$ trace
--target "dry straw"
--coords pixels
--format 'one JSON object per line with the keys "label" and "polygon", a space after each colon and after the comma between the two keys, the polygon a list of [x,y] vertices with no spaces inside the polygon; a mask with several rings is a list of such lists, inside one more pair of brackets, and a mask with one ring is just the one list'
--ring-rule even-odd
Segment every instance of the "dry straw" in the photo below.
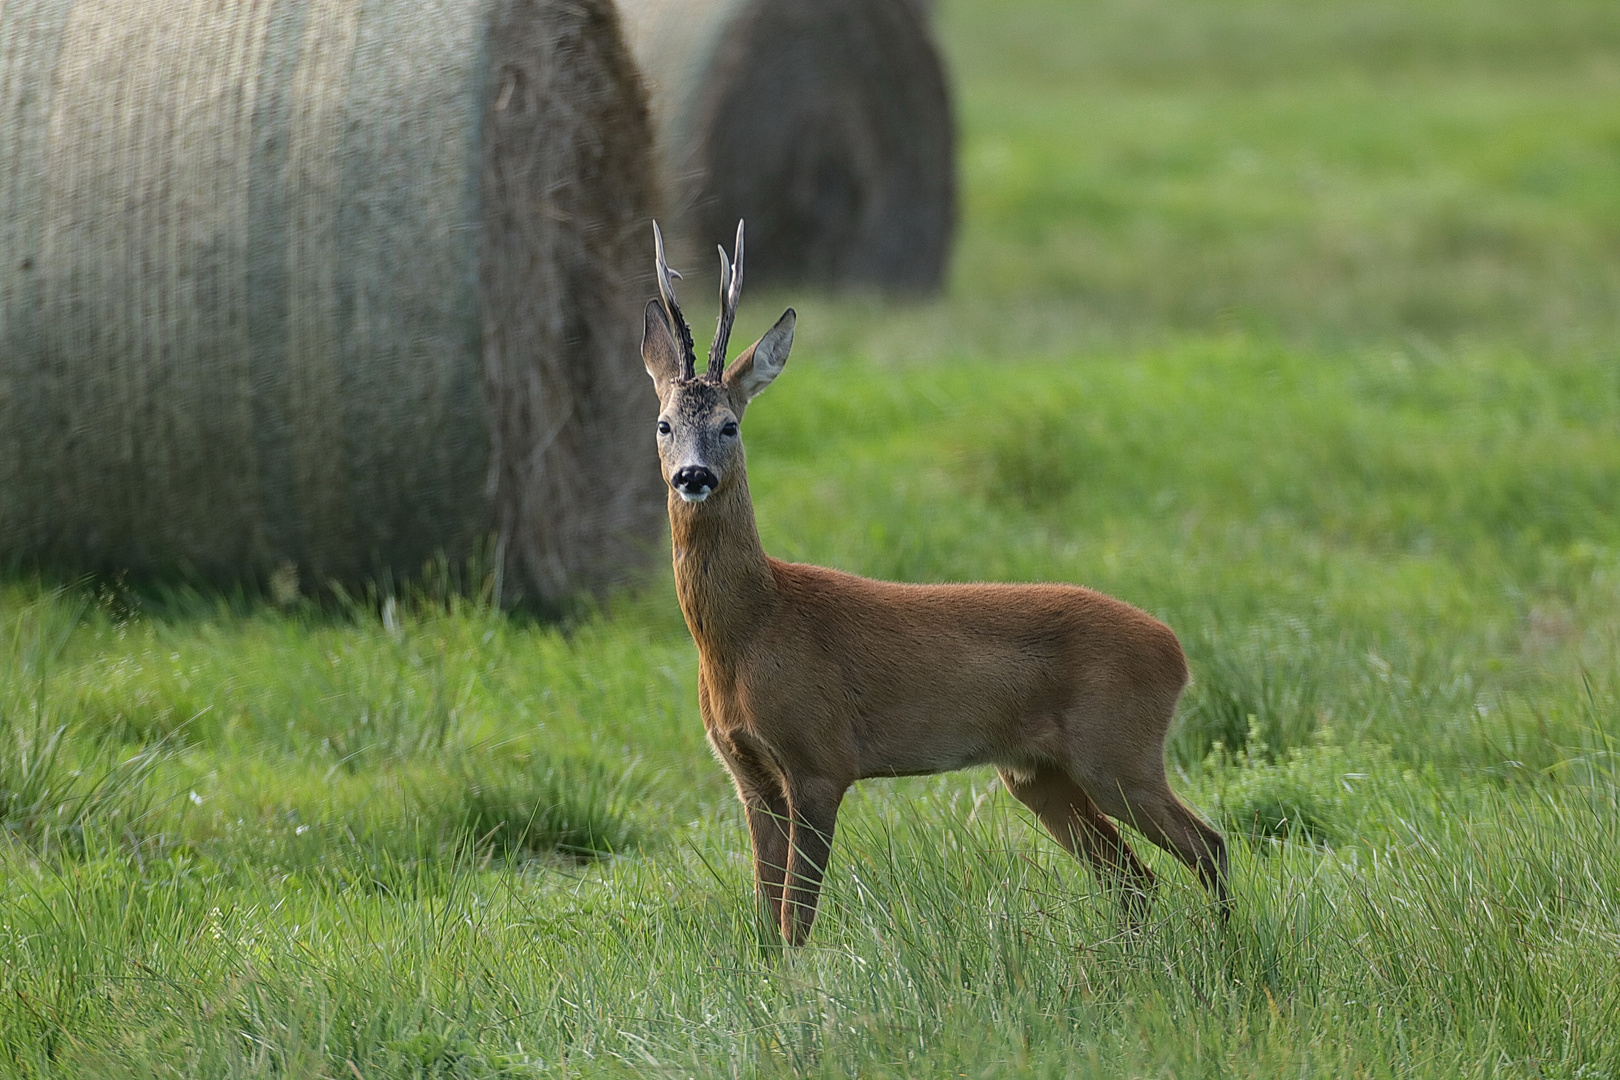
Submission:
{"label": "dry straw", "polygon": [[609,0],[0,0],[0,551],[14,561],[158,574],[185,567],[217,580],[263,579],[292,562],[306,587],[412,574],[440,554],[457,563],[494,537],[506,591],[548,603],[614,582],[650,554],[662,503],[647,425],[656,408],[637,353],[654,183],[645,97]]}
{"label": "dry straw", "polygon": [[955,220],[954,131],[948,87],[924,0],[619,0],[631,48],[648,79],[661,145],[661,164],[674,199],[687,262],[729,240],[740,217],[747,220],[752,281],[874,287],[902,293],[937,290],[944,276]]}

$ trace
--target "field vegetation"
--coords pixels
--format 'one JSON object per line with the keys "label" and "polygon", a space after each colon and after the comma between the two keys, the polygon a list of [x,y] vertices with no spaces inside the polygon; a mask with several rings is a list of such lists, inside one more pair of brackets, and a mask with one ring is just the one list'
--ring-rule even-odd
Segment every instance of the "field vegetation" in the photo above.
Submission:
{"label": "field vegetation", "polygon": [[1091,584],[1149,609],[1179,631],[1196,671],[1169,748],[1173,784],[1233,837],[1236,910],[1223,928],[1189,874],[1139,841],[1164,881],[1147,927],[1127,934],[1111,901],[984,772],[864,785],[847,801],[812,946],[791,956],[757,947],[741,814],[696,715],[695,658],[666,573],[558,622],[502,613],[442,567],[401,593],[327,603],[11,575],[0,601],[0,1076],[595,1076],[1620,1076],[1620,64],[1620,5],[1595,0],[946,0],[937,8],[962,113],[963,222],[949,295],[929,304],[757,295],[745,299],[736,338],[751,341],[791,301],[801,310],[794,360],[744,426],[762,535],[772,554],[903,580],[1061,580]]}

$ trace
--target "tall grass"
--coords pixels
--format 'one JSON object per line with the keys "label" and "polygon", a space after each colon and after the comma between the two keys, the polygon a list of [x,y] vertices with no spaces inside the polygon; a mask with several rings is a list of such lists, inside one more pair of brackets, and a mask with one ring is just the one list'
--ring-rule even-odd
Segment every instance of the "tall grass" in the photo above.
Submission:
{"label": "tall grass", "polygon": [[90,603],[87,596],[54,590],[9,608],[0,631],[0,800],[0,830],[9,838],[29,844],[47,855],[54,850],[84,853],[95,837],[136,841],[153,809],[147,782],[164,757],[163,741],[129,753],[77,725],[77,716],[58,714],[52,687],[54,668]]}
{"label": "tall grass", "polygon": [[1284,845],[1264,859],[1239,852],[1237,913],[1222,927],[1192,883],[1170,880],[1146,929],[1127,935],[1084,874],[1031,837],[1029,824],[999,801],[964,814],[976,793],[925,783],[898,814],[866,802],[853,808],[814,946],[792,957],[761,958],[747,929],[746,867],[713,835],[681,854],[614,864],[584,880],[539,869],[523,876],[463,865],[444,892],[328,894],[231,881],[177,855],[162,863],[92,862],[67,875],[24,875],[7,922],[8,1046],[14,1068],[147,1069],[169,1060],[193,1074],[327,1074],[353,1061],[363,1075],[716,1074],[914,1075],[954,1070],[969,1061],[987,1075],[1267,1072],[1600,1075],[1618,1064],[1608,1032],[1620,1007],[1608,946],[1618,925],[1614,789],[1477,791],[1462,800],[1394,780],[1366,799],[1363,834],[1336,849]]}

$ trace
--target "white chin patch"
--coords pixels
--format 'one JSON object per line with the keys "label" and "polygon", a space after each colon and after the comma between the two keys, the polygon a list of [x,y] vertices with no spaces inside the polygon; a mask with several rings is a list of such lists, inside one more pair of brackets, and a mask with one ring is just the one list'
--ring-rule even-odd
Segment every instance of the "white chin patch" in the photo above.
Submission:
{"label": "white chin patch", "polygon": [[677,493],[683,501],[690,503],[699,503],[707,499],[711,493],[711,489],[706,489],[698,493],[693,494],[681,489],[676,489]]}

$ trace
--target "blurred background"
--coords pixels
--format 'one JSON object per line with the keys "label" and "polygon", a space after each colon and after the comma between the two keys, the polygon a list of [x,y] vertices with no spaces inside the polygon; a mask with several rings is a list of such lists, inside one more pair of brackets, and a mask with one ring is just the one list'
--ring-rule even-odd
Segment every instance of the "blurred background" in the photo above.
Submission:
{"label": "blurred background", "polygon": [[940,20],[962,87],[964,226],[953,282],[963,295],[1025,300],[1044,314],[1008,322],[1045,342],[1241,329],[1330,346],[1378,341],[1509,341],[1533,349],[1602,346],[1616,336],[1615,22],[1604,4],[1428,0],[1416,3],[1133,3],[948,6]]}

